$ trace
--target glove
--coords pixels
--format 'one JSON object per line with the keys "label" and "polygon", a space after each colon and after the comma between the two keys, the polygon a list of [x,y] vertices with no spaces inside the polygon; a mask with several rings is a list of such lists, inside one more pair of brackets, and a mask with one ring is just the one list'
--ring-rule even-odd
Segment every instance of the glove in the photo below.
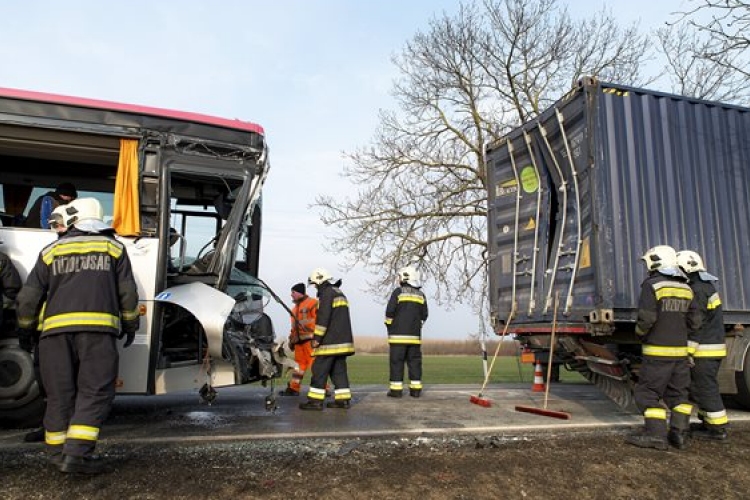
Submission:
{"label": "glove", "polygon": [[118,336],[120,340],[124,338],[126,339],[123,348],[126,348],[130,346],[134,342],[135,336],[135,331],[127,331],[123,330]]}
{"label": "glove", "polygon": [[25,328],[19,328],[17,331],[19,346],[24,350],[30,353],[32,353],[37,340],[36,332],[33,330]]}

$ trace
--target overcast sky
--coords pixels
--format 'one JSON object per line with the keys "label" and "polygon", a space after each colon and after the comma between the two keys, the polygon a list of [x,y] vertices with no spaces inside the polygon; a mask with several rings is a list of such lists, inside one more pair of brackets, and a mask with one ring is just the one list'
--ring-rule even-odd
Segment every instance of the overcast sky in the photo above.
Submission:
{"label": "overcast sky", "polygon": [[[332,234],[310,207],[318,193],[346,195],[354,189],[339,178],[344,162],[341,153],[367,144],[375,131],[378,109],[394,107],[389,92],[396,72],[389,59],[419,30],[425,29],[430,19],[443,11],[456,12],[457,0],[246,0],[213,2],[188,0],[141,1],[26,0],[0,2],[0,87],[18,88],[198,112],[259,123],[265,128],[271,151],[272,169],[265,188],[261,276],[287,301],[291,284],[305,280],[313,268],[323,266],[345,281],[342,288],[349,298],[356,335],[384,335],[383,317],[389,289],[374,297],[362,292],[363,273],[340,273],[338,256],[325,253],[321,244]],[[570,5],[580,15],[599,10],[605,3],[624,24],[641,19],[644,30],[663,22],[685,2],[678,0],[607,2],[600,0],[570,0]],[[450,311],[432,305],[425,329],[426,338],[461,338],[478,331],[478,318],[462,305]],[[279,334],[287,333],[288,322],[279,306],[268,307]]]}

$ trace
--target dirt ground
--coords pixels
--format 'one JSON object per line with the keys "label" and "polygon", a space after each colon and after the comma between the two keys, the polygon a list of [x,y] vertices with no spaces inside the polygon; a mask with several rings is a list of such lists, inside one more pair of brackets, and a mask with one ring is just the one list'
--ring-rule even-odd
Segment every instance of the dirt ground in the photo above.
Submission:
{"label": "dirt ground", "polygon": [[688,450],[659,451],[632,447],[623,442],[624,431],[544,433],[526,436],[436,437],[414,439],[258,441],[212,444],[147,445],[149,446],[113,445],[100,449],[112,471],[96,477],[66,476],[47,466],[42,451],[28,446],[3,451],[0,467],[0,498],[7,499],[127,499],[211,498],[216,499],[264,498],[447,499],[521,498],[538,499],[589,498],[630,499],[698,498],[747,499],[750,492],[750,424],[734,424],[727,443],[694,441]]}

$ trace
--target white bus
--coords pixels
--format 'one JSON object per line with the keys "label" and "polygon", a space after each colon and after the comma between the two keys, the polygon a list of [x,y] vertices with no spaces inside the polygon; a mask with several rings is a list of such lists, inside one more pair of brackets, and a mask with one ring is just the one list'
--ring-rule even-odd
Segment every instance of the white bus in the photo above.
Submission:
{"label": "white bus", "polygon": [[[25,226],[25,215],[36,197],[67,181],[75,185],[80,196],[94,196],[102,202],[132,262],[140,299],[141,324],[133,346],[121,351],[117,391],[124,394],[158,394],[195,388],[209,401],[215,394],[214,387],[273,380],[281,374],[285,354],[267,328],[259,327],[260,308],[272,293],[257,277],[261,234],[261,190],[269,168],[268,151],[263,128],[256,124],[191,113],[10,89],[0,89],[0,250],[10,256],[24,281],[42,248],[57,236],[52,230]],[[6,312],[0,337],[0,423],[30,427],[39,421],[43,407],[32,364],[32,357],[18,346],[13,315]]]}

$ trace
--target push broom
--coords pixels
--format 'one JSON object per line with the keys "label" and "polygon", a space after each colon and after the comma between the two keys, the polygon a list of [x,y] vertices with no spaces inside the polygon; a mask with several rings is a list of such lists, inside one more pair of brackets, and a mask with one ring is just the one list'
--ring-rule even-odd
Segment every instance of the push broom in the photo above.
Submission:
{"label": "push broom", "polygon": [[556,322],[558,307],[558,295],[556,294],[554,305],[553,321],[551,333],[549,357],[548,362],[545,385],[545,390],[543,408],[539,408],[531,406],[525,406],[519,405],[515,406],[515,411],[536,414],[566,420],[572,418],[569,412],[551,410],[547,409],[550,379],[554,354],[556,326]]}
{"label": "push broom", "polygon": [[[478,394],[470,396],[470,403],[489,408],[492,406],[492,402],[487,398],[483,397],[483,392],[488,382],[494,365],[500,349],[503,344],[503,341],[507,332],[513,316],[513,312],[512,310],[505,325],[500,340],[497,345],[496,349],[489,367],[489,369],[485,369],[485,377],[481,388]],[[483,351],[483,356],[485,360],[485,367],[486,365],[486,351],[483,345],[482,347]]]}

